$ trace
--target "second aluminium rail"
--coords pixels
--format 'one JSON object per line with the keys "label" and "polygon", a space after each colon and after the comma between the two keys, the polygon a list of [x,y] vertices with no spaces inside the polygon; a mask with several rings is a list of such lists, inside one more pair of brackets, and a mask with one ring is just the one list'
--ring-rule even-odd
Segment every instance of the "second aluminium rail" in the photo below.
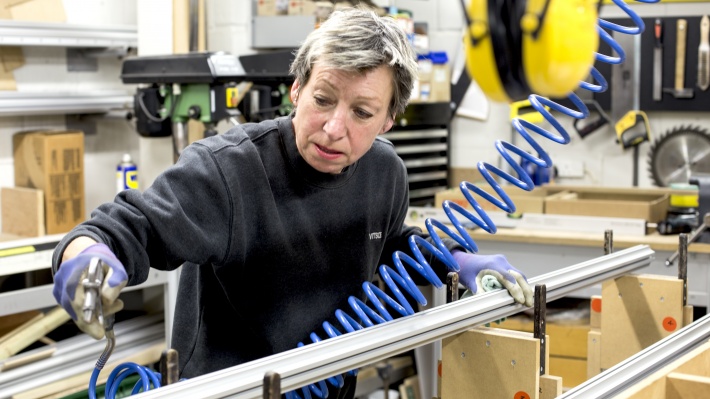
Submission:
{"label": "second aluminium rail", "polygon": [[[262,383],[267,372],[277,372],[281,379],[281,392],[287,392],[338,374],[379,361],[423,345],[520,312],[525,307],[515,303],[506,290],[498,290],[456,301],[392,321],[298,348],[135,395],[136,398],[245,398],[256,399],[262,397]],[[581,288],[623,275],[649,265],[655,253],[646,244],[629,248],[529,279],[531,285],[546,284],[548,302],[561,298]]]}

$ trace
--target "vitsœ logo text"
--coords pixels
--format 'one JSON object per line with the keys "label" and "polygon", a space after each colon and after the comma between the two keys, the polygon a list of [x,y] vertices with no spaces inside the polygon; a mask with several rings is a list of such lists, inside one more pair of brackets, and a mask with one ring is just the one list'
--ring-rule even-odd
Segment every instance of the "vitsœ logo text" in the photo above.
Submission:
{"label": "vits\u0153 logo text", "polygon": [[369,234],[369,236],[370,240],[381,239],[382,237],[382,232],[373,232]]}

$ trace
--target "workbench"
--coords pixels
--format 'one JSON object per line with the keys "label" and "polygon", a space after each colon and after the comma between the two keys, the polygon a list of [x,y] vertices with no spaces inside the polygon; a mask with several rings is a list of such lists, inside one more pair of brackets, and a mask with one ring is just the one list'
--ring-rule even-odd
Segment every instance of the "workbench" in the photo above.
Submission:
{"label": "workbench", "polygon": [[[530,230],[515,228],[499,228],[495,234],[487,233],[481,229],[467,230],[478,246],[480,254],[504,254],[511,264],[522,271],[529,278],[533,277],[604,255],[604,231],[597,234],[552,231]],[[710,244],[693,242],[688,247],[688,304],[710,310]],[[644,269],[642,273],[677,276],[677,261],[672,267],[665,267],[665,261],[678,247],[679,235],[661,235],[654,233],[639,237],[613,235],[613,248],[617,250],[641,244],[649,245],[657,254],[650,267]],[[575,292],[572,297],[586,298],[602,293],[600,284]],[[426,231],[423,223],[412,223],[421,228]],[[441,233],[442,238],[447,236]]]}

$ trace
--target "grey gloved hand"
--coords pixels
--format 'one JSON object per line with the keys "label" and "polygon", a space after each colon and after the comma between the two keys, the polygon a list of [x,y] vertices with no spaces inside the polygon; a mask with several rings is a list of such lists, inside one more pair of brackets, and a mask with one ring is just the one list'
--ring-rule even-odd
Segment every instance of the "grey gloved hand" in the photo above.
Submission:
{"label": "grey gloved hand", "polygon": [[81,330],[97,339],[103,338],[105,332],[102,323],[95,317],[89,322],[85,321],[83,315],[84,301],[86,294],[83,282],[87,277],[89,265],[92,258],[100,258],[103,266],[102,275],[105,276],[99,289],[101,294],[100,304],[104,318],[114,314],[123,308],[123,303],[118,297],[122,288],[127,285],[127,274],[122,264],[105,244],[97,243],[86,248],[76,256],[62,263],[54,277],[53,294],[56,300],[67,312]]}
{"label": "grey gloved hand", "polygon": [[480,289],[486,291],[498,288],[505,287],[516,302],[529,306],[533,306],[534,294],[523,273],[511,265],[503,255],[481,255],[473,254],[462,251],[455,250],[451,253],[460,267],[459,276],[459,281],[474,294],[478,293]]}

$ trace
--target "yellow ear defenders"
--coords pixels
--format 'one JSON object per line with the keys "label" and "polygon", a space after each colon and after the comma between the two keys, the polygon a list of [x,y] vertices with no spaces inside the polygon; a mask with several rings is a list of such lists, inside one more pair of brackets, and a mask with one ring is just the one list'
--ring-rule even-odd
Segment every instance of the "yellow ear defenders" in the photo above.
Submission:
{"label": "yellow ear defenders", "polygon": [[533,93],[552,98],[563,98],[578,87],[579,83],[589,75],[598,46],[597,20],[599,0],[471,0],[466,16],[468,23],[468,31],[465,38],[466,64],[469,74],[492,101],[507,102],[523,100]]}

